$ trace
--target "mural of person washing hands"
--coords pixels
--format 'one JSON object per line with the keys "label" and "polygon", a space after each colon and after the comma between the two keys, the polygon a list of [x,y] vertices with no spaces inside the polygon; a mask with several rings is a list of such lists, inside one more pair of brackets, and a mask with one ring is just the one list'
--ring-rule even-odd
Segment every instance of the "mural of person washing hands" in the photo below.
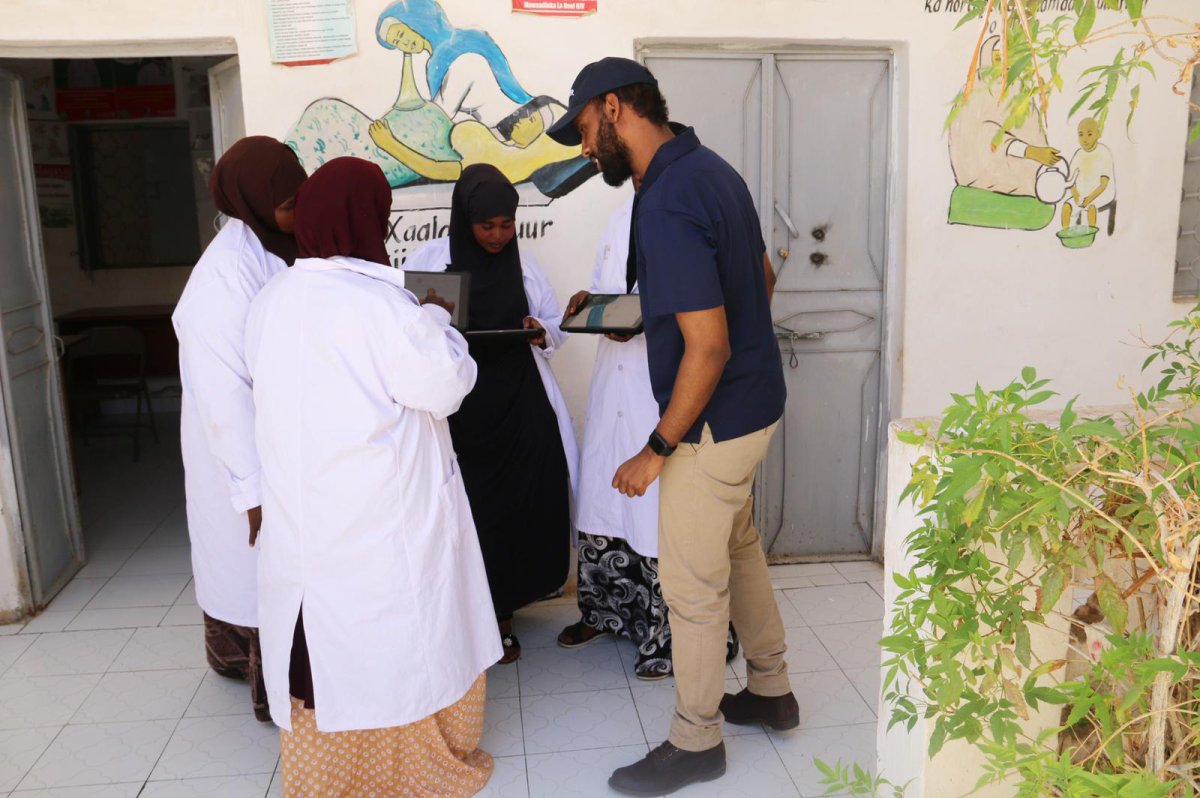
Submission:
{"label": "mural of person washing hands", "polygon": [[1044,175],[1062,161],[1061,151],[1050,146],[1038,110],[1031,111],[1023,123],[1014,129],[1006,125],[1006,113],[993,77],[1001,70],[1000,38],[996,36],[985,41],[980,49],[978,83],[955,117],[949,129],[949,150],[956,186],[951,196],[949,220],[952,224],[1019,230],[1040,230],[1048,226],[1055,217],[1057,201],[1047,202],[1039,195],[1047,192],[1044,184],[1053,182],[1053,175],[1043,180]]}
{"label": "mural of person washing hands", "polygon": [[[568,193],[596,173],[591,163],[580,155],[579,148],[560,145],[543,132],[566,111],[563,105],[549,96],[532,96],[522,87],[497,43],[485,31],[454,28],[436,0],[399,0],[383,8],[376,25],[376,38],[381,47],[403,54],[400,91],[392,107],[375,119],[342,99],[326,98],[311,103],[286,139],[310,172],[329,160],[348,155],[378,163],[394,190],[414,185],[455,182],[466,167],[476,163],[494,164],[513,184],[531,182],[544,195],[553,199]],[[413,60],[425,58],[424,81],[427,93],[423,95]]]}

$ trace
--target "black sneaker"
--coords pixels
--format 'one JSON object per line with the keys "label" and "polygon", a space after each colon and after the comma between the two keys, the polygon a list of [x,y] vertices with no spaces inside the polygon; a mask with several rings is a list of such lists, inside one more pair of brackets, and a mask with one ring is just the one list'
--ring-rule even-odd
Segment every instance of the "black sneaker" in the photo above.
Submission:
{"label": "black sneaker", "polygon": [[725,747],[722,741],[716,747],[700,752],[691,752],[680,749],[668,742],[663,742],[638,763],[615,770],[608,782],[610,788],[625,795],[653,797],[672,793],[692,783],[712,781],[723,776],[726,771]]}
{"label": "black sneaker", "polygon": [[726,693],[720,703],[720,709],[726,721],[738,725],[761,723],[773,729],[781,731],[796,728],[799,724],[799,709],[794,694],[790,692],[782,696],[774,697],[759,696],[750,692],[748,688],[736,694]]}

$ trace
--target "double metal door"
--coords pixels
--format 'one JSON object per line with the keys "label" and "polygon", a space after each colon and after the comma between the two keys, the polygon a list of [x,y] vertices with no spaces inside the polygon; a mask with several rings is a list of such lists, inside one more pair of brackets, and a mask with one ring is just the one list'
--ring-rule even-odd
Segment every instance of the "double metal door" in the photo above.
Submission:
{"label": "double metal door", "polygon": [[674,120],[694,126],[701,140],[740,170],[755,199],[778,280],[772,309],[789,393],[786,414],[757,482],[758,517],[765,547],[775,560],[796,560],[865,555],[872,552],[876,510],[876,489],[885,378],[884,348],[890,118],[890,54],[863,52],[778,53],[648,49],[644,61],[658,79]]}

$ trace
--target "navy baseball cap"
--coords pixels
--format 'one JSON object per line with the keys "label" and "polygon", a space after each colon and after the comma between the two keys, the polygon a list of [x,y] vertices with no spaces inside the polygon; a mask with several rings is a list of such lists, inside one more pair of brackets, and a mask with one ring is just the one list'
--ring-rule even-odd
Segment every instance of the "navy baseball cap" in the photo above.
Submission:
{"label": "navy baseball cap", "polygon": [[630,59],[615,57],[608,57],[587,65],[578,74],[572,86],[567,112],[547,130],[548,135],[558,143],[568,146],[577,146],[581,144],[581,137],[574,124],[576,117],[592,99],[622,87],[635,84],[646,84],[657,85],[656,79],[646,67]]}

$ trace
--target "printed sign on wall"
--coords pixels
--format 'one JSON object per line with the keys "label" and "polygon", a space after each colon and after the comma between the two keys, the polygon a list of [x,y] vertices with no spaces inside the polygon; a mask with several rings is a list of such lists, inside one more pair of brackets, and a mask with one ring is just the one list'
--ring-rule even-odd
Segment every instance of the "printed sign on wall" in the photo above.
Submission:
{"label": "printed sign on wall", "polygon": [[598,0],[513,0],[513,11],[546,16],[577,17],[591,14],[597,11]]}
{"label": "printed sign on wall", "polygon": [[272,63],[288,66],[302,66],[324,64],[340,58],[354,55],[357,51],[352,0],[268,0],[268,23]]}

